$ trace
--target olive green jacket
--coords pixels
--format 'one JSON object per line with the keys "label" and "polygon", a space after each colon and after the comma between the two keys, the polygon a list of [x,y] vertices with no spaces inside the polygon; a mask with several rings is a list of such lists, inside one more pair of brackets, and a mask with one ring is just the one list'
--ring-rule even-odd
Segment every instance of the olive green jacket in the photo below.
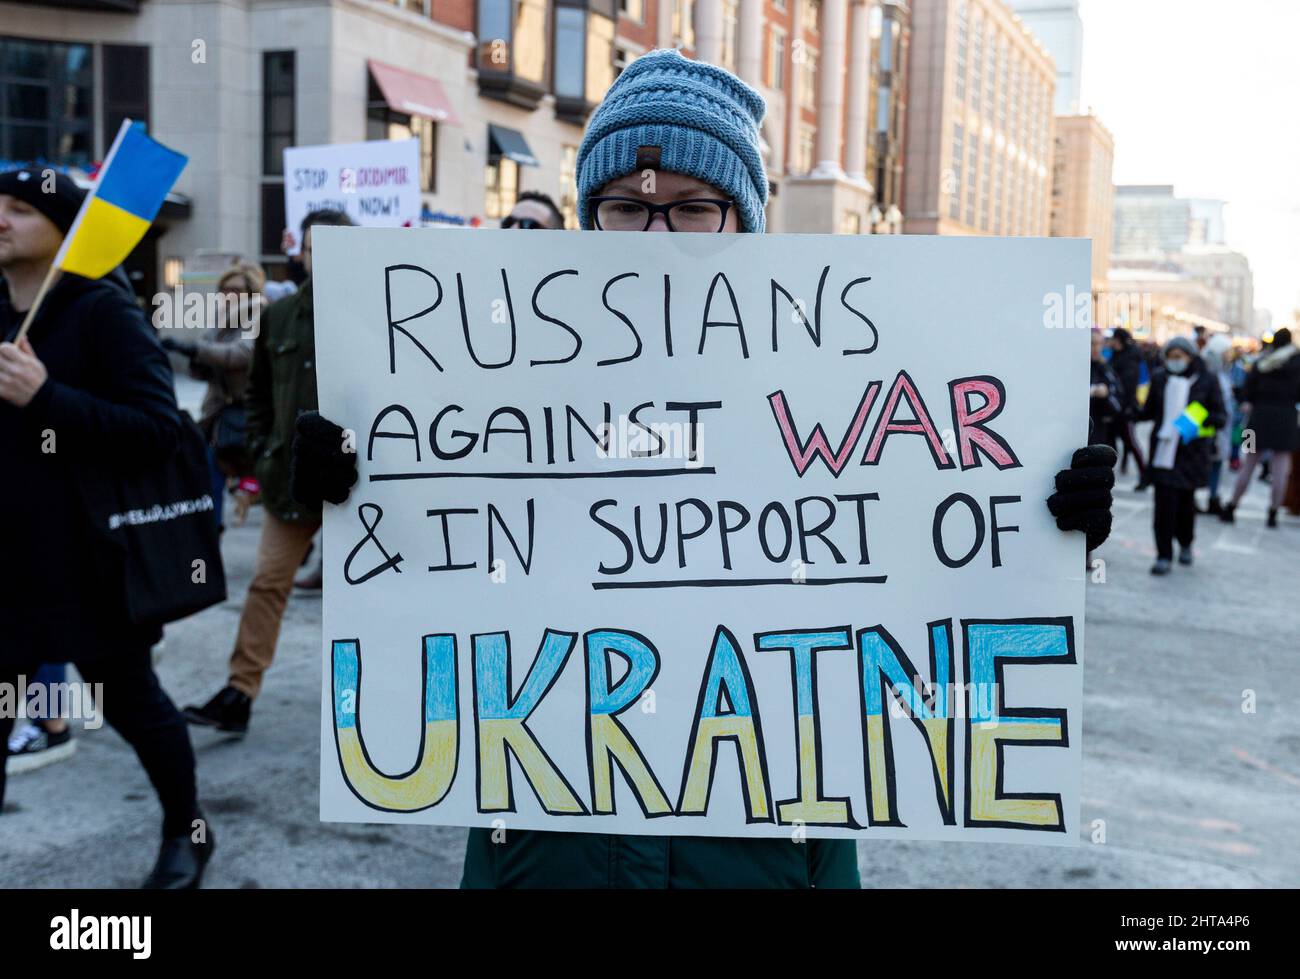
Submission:
{"label": "olive green jacket", "polygon": [[630,836],[580,833],[505,830],[505,840],[494,843],[492,829],[469,830],[461,888],[575,888],[598,889],[634,888],[657,889],[706,888],[860,888],[855,840],[808,840]]}
{"label": "olive green jacket", "polygon": [[268,512],[290,523],[318,523],[322,517],[320,508],[305,507],[292,499],[289,490],[289,465],[295,421],[299,413],[318,408],[312,286],[309,279],[300,290],[268,306],[260,318],[260,332],[256,338],[246,394],[246,445],[261,487],[262,501]]}

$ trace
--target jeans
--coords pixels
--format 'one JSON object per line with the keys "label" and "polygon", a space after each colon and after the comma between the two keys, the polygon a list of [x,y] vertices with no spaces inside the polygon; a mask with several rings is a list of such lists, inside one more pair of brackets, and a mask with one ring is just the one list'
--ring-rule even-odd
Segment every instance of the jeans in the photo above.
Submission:
{"label": "jeans", "polygon": [[[163,810],[163,836],[189,835],[198,813],[194,757],[187,724],[161,686],[153,669],[150,644],[134,641],[126,646],[101,652],[92,659],[75,664],[87,688],[102,691],[102,701],[96,705],[110,725],[134,749],[157,794]],[[0,808],[3,804],[5,789],[4,762],[8,755],[8,739],[15,722],[13,717],[0,717]],[[33,676],[41,664],[33,663],[29,669],[16,669],[0,674],[0,683],[17,684],[19,675]]]}

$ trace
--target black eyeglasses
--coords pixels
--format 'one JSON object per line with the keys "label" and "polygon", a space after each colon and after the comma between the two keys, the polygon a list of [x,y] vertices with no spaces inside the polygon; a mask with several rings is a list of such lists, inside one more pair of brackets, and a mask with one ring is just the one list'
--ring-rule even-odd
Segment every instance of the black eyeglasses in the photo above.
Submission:
{"label": "black eyeglasses", "polygon": [[529,218],[517,218],[512,215],[507,215],[501,222],[500,228],[505,229],[512,229],[529,230],[546,229],[546,225],[539,221]]}
{"label": "black eyeglasses", "polygon": [[588,202],[597,230],[624,231],[647,231],[656,214],[663,214],[669,231],[715,233],[723,231],[729,209],[735,205],[733,201],[716,199],[690,199],[664,204],[654,204],[636,198],[616,196],[590,197]]}

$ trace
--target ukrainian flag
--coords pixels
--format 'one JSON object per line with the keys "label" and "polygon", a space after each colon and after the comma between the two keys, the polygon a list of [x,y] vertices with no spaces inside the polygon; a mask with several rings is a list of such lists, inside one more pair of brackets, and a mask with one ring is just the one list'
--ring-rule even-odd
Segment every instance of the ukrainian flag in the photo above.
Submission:
{"label": "ukrainian flag", "polygon": [[169,191],[187,162],[187,157],[168,148],[149,137],[141,124],[124,120],[92,188],[76,217],[53,264],[54,268],[89,278],[101,278],[122,263],[145,235]]}

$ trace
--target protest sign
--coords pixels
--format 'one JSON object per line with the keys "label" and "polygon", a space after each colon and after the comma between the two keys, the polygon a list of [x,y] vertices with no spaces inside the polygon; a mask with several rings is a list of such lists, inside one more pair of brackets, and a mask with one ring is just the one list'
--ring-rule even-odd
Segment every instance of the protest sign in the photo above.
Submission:
{"label": "protest sign", "polygon": [[1060,297],[1088,290],[1089,242],[1069,240],[482,231],[450,239],[434,232],[321,228],[314,243],[319,404],[359,455],[359,481],[345,505],[325,507],[321,818],[668,835],[894,837],[1071,843],[1078,840],[1084,577],[1084,537],[1057,531],[1045,505],[1055,474],[1087,440],[1088,339]]}
{"label": "protest sign", "polygon": [[312,211],[326,208],[345,211],[357,226],[395,228],[418,225],[421,213],[419,140],[409,139],[293,147],[284,149],[285,205],[288,255],[298,255],[301,249],[300,231],[302,219]]}

